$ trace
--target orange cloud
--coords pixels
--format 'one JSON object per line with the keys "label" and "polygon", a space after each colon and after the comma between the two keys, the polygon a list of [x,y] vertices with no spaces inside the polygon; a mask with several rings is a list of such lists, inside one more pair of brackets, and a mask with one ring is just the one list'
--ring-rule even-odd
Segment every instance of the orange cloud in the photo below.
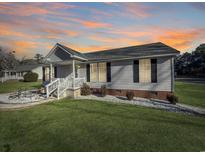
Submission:
{"label": "orange cloud", "polygon": [[[107,45],[111,47],[115,47],[113,46],[119,47],[119,45],[123,46],[130,45],[137,45],[141,43],[142,43],[142,42],[135,39],[131,39],[127,37],[120,37],[114,38],[104,37],[97,35],[91,35],[93,36],[89,36],[89,38],[95,41],[97,41],[103,43],[105,45]],[[117,45],[116,43],[117,41]]]}
{"label": "orange cloud", "polygon": [[39,32],[46,32],[48,36],[48,38],[58,38],[60,34],[61,35],[65,35],[66,37],[66,35],[72,37],[78,36],[79,34],[79,32],[71,30],[69,30],[58,28],[59,29],[55,28],[50,28],[46,27],[48,28],[41,28],[40,27]]}
{"label": "orange cloud", "polygon": [[119,30],[112,30],[111,34],[112,33],[115,34],[124,35],[126,37],[133,37],[131,38],[141,37],[145,36],[150,35],[150,32],[144,31],[143,30],[139,31],[133,31]]}
{"label": "orange cloud", "polygon": [[163,42],[180,50],[185,50],[189,49],[192,45],[193,42],[199,39],[201,39],[201,36],[205,35],[205,29],[198,29],[196,30],[168,30],[166,31],[162,34],[158,36],[158,39]]}
{"label": "orange cloud", "polygon": [[135,17],[139,17],[143,18],[151,16],[151,13],[149,13],[150,8],[139,3],[124,3],[124,5],[123,5],[125,10],[123,11],[127,12],[126,15],[130,15],[134,17],[137,16]]}
{"label": "orange cloud", "polygon": [[64,29],[64,33],[69,36],[74,37],[79,35],[79,33],[77,31],[65,30]]}
{"label": "orange cloud", "polygon": [[37,43],[36,42],[28,41],[15,41],[14,44],[17,48],[36,48],[37,47]]}
{"label": "orange cloud", "polygon": [[113,26],[111,24],[98,22],[92,21],[81,21],[81,25],[82,23],[85,27],[92,28],[105,28]]}
{"label": "orange cloud", "polygon": [[[65,15],[63,14],[58,12],[57,10],[67,9],[71,9],[77,7],[74,5],[62,3],[53,3],[45,4],[49,7],[44,6],[45,3],[0,3],[0,14],[4,14],[18,16],[23,16],[40,15],[54,14],[57,15]],[[10,6],[11,4],[12,6],[12,7]]]}
{"label": "orange cloud", "polygon": [[14,4],[16,5],[13,7],[11,7],[8,5],[12,3],[9,3],[3,3],[5,4],[0,4],[0,13],[2,14],[6,14],[18,16],[24,16],[39,15],[43,15],[48,14],[49,10],[38,6],[34,4],[33,5],[27,4],[24,3],[24,4],[13,3]]}
{"label": "orange cloud", "polygon": [[78,51],[85,52],[98,51],[108,49],[112,48],[108,46],[104,46],[92,45],[88,46],[76,45],[71,45],[70,47]]}
{"label": "orange cloud", "polygon": [[[6,36],[13,37],[11,36],[25,38],[30,38],[31,36],[25,33],[16,31],[11,27],[7,25],[2,25],[4,24],[0,25],[0,35],[5,37]],[[37,37],[33,36],[34,37],[36,38]]]}

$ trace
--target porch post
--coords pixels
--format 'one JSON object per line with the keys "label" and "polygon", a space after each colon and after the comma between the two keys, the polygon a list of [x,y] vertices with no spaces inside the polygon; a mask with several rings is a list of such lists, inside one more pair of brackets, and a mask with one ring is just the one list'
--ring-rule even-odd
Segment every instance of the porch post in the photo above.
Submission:
{"label": "porch post", "polygon": [[50,83],[52,80],[52,63],[50,63],[50,68],[49,79]]}
{"label": "porch post", "polygon": [[73,58],[73,65],[72,63],[73,67],[73,90],[75,87],[75,60]]}

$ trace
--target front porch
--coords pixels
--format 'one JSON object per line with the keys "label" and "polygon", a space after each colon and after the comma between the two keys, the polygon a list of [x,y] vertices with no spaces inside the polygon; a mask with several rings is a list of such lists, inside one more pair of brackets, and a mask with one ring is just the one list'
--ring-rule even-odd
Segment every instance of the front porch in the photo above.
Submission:
{"label": "front porch", "polygon": [[51,94],[54,94],[58,99],[62,96],[63,97],[68,96],[75,97],[79,95],[80,95],[80,89],[81,85],[85,82],[85,77],[80,77],[78,72],[81,64],[81,61],[74,59],[70,60],[57,62],[51,62],[49,65],[49,66],[43,68],[43,77],[45,85],[46,95],[47,99]]}

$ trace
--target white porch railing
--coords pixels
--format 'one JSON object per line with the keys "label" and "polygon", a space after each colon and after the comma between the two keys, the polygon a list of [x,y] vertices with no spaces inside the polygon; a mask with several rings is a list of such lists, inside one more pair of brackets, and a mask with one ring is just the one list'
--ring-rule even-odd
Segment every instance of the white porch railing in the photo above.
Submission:
{"label": "white porch railing", "polygon": [[84,82],[85,84],[85,78],[75,78],[74,83],[74,87],[77,87],[78,88],[82,86],[83,84]]}
{"label": "white porch railing", "polygon": [[65,78],[61,78],[59,84],[59,88],[58,97],[62,95],[66,89],[67,91],[68,88],[72,88],[72,78],[71,77],[67,77]]}
{"label": "white porch railing", "polygon": [[59,79],[55,79],[55,80],[51,82],[45,86],[46,88],[46,97],[48,98],[52,92],[53,93],[56,89],[57,91],[59,87]]}
{"label": "white porch railing", "polygon": [[57,91],[57,97],[59,98],[67,89],[71,89],[80,88],[85,81],[85,78],[75,78],[73,81],[73,78],[69,76],[69,77],[64,78],[60,78],[56,79],[47,85],[46,86],[46,97],[48,98],[52,92]]}

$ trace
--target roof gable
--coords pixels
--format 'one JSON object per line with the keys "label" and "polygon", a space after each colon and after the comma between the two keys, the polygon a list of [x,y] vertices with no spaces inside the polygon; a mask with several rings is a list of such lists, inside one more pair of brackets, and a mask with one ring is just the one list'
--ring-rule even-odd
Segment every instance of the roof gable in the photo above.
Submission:
{"label": "roof gable", "polygon": [[46,57],[47,58],[51,58],[51,61],[61,61],[68,60],[72,58],[74,58],[82,60],[87,60],[83,54],[72,49],[58,43],[51,49],[51,50]]}

